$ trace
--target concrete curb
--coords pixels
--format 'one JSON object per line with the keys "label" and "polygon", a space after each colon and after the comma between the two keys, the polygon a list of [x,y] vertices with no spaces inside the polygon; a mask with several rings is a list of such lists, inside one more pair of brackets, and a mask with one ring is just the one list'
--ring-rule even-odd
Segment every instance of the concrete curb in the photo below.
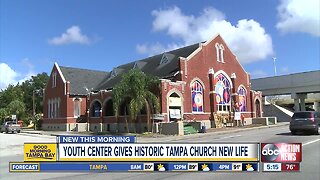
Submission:
{"label": "concrete curb", "polygon": [[285,123],[275,124],[277,125],[261,126],[255,127],[245,128],[230,130],[215,132],[193,134],[181,136],[175,136],[178,137],[182,137],[180,138],[176,138],[175,140],[189,139],[188,137],[192,138],[196,138],[204,136],[207,134],[213,134],[220,135],[229,133],[233,133],[245,131],[259,129],[263,129],[276,127],[287,126],[290,124],[286,122]]}
{"label": "concrete curb", "polygon": [[[275,125],[265,126],[251,127],[238,129],[234,129],[230,130],[230,129],[216,132],[200,133],[181,136],[168,136],[154,137],[150,137],[138,136],[137,138],[145,139],[164,138],[174,138],[174,140],[180,140],[184,139],[201,137],[210,134],[214,134],[219,135],[223,134],[240,132],[250,130],[258,129],[271,128],[275,127],[286,126],[290,124],[286,122],[282,123],[279,123]],[[72,133],[60,132],[56,132],[36,131],[23,131],[22,129],[21,133],[30,134],[45,135],[50,136],[69,135],[87,135],[89,134]]]}

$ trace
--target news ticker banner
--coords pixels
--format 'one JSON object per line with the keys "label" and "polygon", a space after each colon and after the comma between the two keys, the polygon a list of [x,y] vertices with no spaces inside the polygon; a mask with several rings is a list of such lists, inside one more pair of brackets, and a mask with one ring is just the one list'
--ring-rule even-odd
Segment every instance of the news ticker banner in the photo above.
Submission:
{"label": "news ticker banner", "polygon": [[65,143],[61,144],[58,144],[58,160],[61,161],[193,161],[197,162],[204,161],[259,161],[259,143],[251,144],[211,144],[207,143],[187,144],[184,143],[174,144],[136,143],[132,144],[118,143],[107,144],[91,143],[82,144],[76,143]]}
{"label": "news ticker banner", "polygon": [[144,143],[135,143],[135,136],[59,136],[56,143],[25,143],[24,148],[24,161],[28,162],[55,161],[106,161],[117,162],[121,161],[132,162],[142,162],[146,161],[155,162],[161,161],[176,162],[183,161],[187,162],[194,161],[194,162],[209,161],[215,162],[218,161],[234,161],[255,162],[259,161],[261,156],[261,162],[267,162],[296,163],[302,161],[302,143],[261,143],[261,148],[259,143],[232,143],[228,144],[224,143],[170,143],[166,144]]}
{"label": "news ticker banner", "polygon": [[45,144],[39,143],[35,144],[25,143],[24,148],[24,160],[29,162],[34,161],[110,161],[115,162],[124,161],[128,162],[133,161],[170,161],[168,162],[191,161],[197,162],[206,161],[248,161],[254,162],[259,161],[259,143],[247,144],[199,144],[146,144],[136,143],[132,144],[122,143],[113,143],[109,144],[103,143],[67,143],[51,144],[49,143]]}
{"label": "news ticker banner", "polygon": [[221,162],[217,163],[207,162],[198,163],[190,162],[169,163],[165,162],[149,163],[133,163],[135,162],[127,163],[104,163],[80,162],[76,162],[72,163],[68,162],[9,162],[9,171],[12,172],[178,172],[176,171],[183,172],[259,172],[259,163],[255,162]]}

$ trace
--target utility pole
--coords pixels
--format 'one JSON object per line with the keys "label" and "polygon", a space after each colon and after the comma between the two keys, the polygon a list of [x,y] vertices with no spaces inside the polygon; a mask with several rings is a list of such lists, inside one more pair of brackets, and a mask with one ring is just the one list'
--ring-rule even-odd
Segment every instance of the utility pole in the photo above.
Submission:
{"label": "utility pole", "polygon": [[273,59],[274,71],[274,76],[277,76],[276,63],[276,57],[271,58]]}
{"label": "utility pole", "polygon": [[37,90],[33,90],[33,99],[32,97],[33,101],[33,117],[35,117],[35,105],[36,107],[35,102],[35,91]]}

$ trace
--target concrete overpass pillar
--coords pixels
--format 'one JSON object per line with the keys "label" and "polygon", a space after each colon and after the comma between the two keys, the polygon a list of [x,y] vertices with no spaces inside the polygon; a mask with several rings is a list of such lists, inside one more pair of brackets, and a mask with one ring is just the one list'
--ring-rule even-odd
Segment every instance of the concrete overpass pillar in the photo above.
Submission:
{"label": "concrete overpass pillar", "polygon": [[303,111],[306,111],[305,104],[305,99],[304,98],[300,98],[300,103],[301,107],[300,105],[301,109],[299,110]]}
{"label": "concrete overpass pillar", "polygon": [[306,111],[305,100],[307,98],[307,94],[298,94],[300,101],[300,105],[301,109],[299,110],[303,111]]}
{"label": "concrete overpass pillar", "polygon": [[294,111],[296,112],[300,111],[300,107],[299,100],[297,97],[295,100],[294,98]]}
{"label": "concrete overpass pillar", "polygon": [[292,93],[291,96],[292,99],[294,99],[294,111],[296,112],[300,111],[304,111],[306,110],[305,105],[305,100],[307,96],[307,94],[302,94]]}

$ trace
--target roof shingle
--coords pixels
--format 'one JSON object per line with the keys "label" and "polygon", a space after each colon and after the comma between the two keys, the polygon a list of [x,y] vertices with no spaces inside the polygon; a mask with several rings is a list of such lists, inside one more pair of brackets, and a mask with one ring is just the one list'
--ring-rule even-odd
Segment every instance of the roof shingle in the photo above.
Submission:
{"label": "roof shingle", "polygon": [[92,70],[83,69],[68,67],[60,66],[62,73],[66,80],[70,82],[70,94],[75,95],[85,95],[95,88],[99,83],[108,77],[110,73],[108,72]]}

